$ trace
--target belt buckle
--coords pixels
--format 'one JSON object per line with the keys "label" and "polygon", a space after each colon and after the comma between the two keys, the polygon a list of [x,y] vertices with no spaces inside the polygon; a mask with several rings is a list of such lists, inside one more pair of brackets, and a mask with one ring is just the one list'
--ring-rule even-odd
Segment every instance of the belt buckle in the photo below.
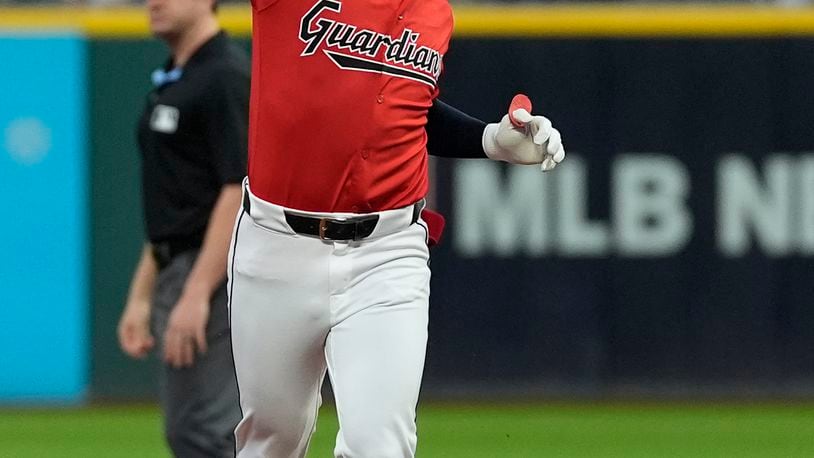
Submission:
{"label": "belt buckle", "polygon": [[336,240],[344,240],[341,238],[337,239],[333,238],[326,234],[330,223],[334,223],[340,225],[348,223],[353,221],[353,218],[335,217],[320,217],[319,220],[318,235],[321,240],[333,241]]}
{"label": "belt buckle", "polygon": [[344,218],[327,217],[323,217],[319,218],[319,222],[318,233],[319,239],[331,241],[332,240],[336,240],[326,235],[328,228],[330,223],[336,223],[340,224],[349,221]]}
{"label": "belt buckle", "polygon": [[324,217],[319,219],[319,224],[318,233],[319,239],[324,240],[328,240],[325,235],[325,234],[327,230],[329,221],[331,221],[331,218],[328,218]]}

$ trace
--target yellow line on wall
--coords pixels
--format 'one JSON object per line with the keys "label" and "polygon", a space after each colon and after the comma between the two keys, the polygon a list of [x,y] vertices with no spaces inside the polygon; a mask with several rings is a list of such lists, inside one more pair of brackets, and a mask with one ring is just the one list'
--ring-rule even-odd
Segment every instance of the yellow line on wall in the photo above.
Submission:
{"label": "yellow line on wall", "polygon": [[[589,5],[493,6],[460,6],[455,8],[456,37],[561,37],[580,38],[603,37],[703,37],[771,37],[814,36],[814,8],[785,8],[744,5],[703,5],[679,4],[646,5],[593,4]],[[47,7],[22,8],[6,7],[0,9],[0,30],[22,30],[28,32],[46,32],[58,30],[73,30],[95,38],[136,38],[150,35],[143,9],[134,7],[114,8]],[[225,29],[237,36],[249,36],[251,32],[251,12],[247,6],[223,5],[218,15]]]}
{"label": "yellow line on wall", "polygon": [[[96,8],[68,7],[35,7],[23,8],[9,7],[0,9],[0,29],[17,30],[28,32],[41,32],[70,30],[85,34],[94,38],[138,38],[150,36],[146,15],[144,9],[133,7]],[[227,6],[220,9],[219,18],[223,27],[238,36],[249,36],[251,32],[251,11],[246,7]]]}
{"label": "yellow line on wall", "polygon": [[664,5],[584,4],[567,6],[556,5],[534,8],[513,7],[509,8],[483,7],[469,7],[456,10],[456,33],[460,36],[580,37],[757,37],[814,35],[814,8],[794,9],[747,5],[714,5],[690,4]]}

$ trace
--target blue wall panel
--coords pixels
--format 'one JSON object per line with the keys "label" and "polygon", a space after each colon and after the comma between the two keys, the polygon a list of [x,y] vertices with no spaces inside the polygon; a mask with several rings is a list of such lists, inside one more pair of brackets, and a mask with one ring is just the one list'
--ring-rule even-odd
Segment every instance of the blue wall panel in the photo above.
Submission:
{"label": "blue wall panel", "polygon": [[86,44],[82,38],[69,36],[26,36],[0,35],[0,57],[4,70],[0,72],[0,211],[3,223],[0,227],[0,251],[5,258],[0,267],[0,400],[18,402],[41,401],[74,402],[82,400],[87,388],[89,367],[88,328],[88,161],[86,133]]}

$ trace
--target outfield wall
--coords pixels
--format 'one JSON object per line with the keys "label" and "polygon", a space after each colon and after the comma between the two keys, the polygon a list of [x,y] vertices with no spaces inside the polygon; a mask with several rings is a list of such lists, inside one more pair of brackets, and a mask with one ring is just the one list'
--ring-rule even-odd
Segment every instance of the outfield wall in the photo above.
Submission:
{"label": "outfield wall", "polygon": [[569,157],[562,168],[541,178],[535,169],[509,168],[487,162],[442,162],[437,174],[441,207],[450,217],[449,236],[434,257],[433,314],[427,379],[430,385],[475,381],[534,390],[584,393],[651,392],[723,394],[727,392],[810,393],[814,376],[814,107],[814,39],[661,39],[459,40],[449,55],[443,94],[447,100],[485,119],[496,119],[514,91],[528,92],[561,129]]}
{"label": "outfield wall", "polygon": [[[0,206],[3,216],[0,232],[0,250],[5,256],[0,268],[0,288],[3,292],[0,309],[0,400],[23,403],[38,400],[76,403],[84,400],[89,384],[89,267],[88,194],[87,101],[85,95],[87,65],[85,40],[80,36],[67,34],[12,35],[0,33],[0,105]],[[42,71],[49,66],[59,68],[58,72]]]}
{"label": "outfield wall", "polygon": [[[447,57],[441,98],[486,120],[498,120],[514,92],[525,92],[561,129],[570,158],[554,175],[478,161],[437,161],[436,197],[450,224],[443,245],[433,251],[433,293],[425,393],[431,397],[490,393],[576,395],[631,394],[813,394],[814,386],[814,167],[814,11],[734,7],[600,7],[474,8],[456,10],[457,36]],[[134,125],[152,70],[164,59],[164,47],[148,37],[140,10],[81,11],[2,10],[0,27],[75,29],[86,35],[88,69],[91,241],[92,393],[99,398],[148,396],[156,362],[134,363],[121,356],[115,340],[115,326],[141,242],[142,232]],[[228,29],[245,41],[250,28],[246,9],[225,8],[222,15]]]}

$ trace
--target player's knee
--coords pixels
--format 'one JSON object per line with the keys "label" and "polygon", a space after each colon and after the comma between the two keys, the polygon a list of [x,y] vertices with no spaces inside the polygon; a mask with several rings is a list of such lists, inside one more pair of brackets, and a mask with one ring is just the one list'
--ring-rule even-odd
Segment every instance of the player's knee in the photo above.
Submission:
{"label": "player's knee", "polygon": [[416,443],[416,432],[414,423],[402,424],[393,424],[360,422],[355,424],[342,425],[341,437],[337,445],[336,458],[411,458],[415,455]]}
{"label": "player's knee", "polygon": [[312,420],[306,415],[266,415],[244,411],[244,417],[236,429],[236,433],[239,449],[256,451],[259,456],[290,456],[304,449],[313,429]]}

